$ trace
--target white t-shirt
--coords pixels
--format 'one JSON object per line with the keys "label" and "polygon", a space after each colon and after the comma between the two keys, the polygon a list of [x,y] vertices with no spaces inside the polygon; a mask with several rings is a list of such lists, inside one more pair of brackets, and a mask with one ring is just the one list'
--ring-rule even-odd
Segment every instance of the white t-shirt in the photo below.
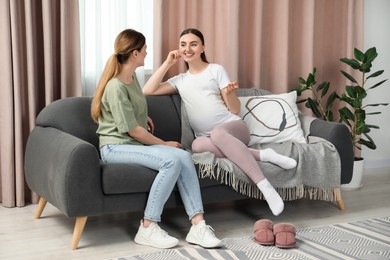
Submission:
{"label": "white t-shirt", "polygon": [[208,64],[207,68],[199,74],[192,74],[189,72],[183,73],[171,78],[167,81],[180,95],[184,103],[192,129],[194,130],[196,138],[204,135],[209,136],[212,129],[217,125],[235,120],[242,120],[239,116],[234,114],[229,111],[223,101],[220,90],[226,87],[231,82],[224,67],[218,64]]}

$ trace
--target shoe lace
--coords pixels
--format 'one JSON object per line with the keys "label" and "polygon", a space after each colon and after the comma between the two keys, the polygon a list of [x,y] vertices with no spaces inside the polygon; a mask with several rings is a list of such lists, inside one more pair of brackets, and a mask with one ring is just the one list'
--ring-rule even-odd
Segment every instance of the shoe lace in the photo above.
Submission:
{"label": "shoe lace", "polygon": [[199,231],[199,232],[201,235],[203,237],[208,234],[209,235],[215,237],[214,230],[211,226],[207,225],[203,226]]}
{"label": "shoe lace", "polygon": [[151,233],[157,232],[155,233],[159,233],[162,237],[167,237],[169,236],[167,232],[159,227],[158,225],[154,225],[153,228],[153,232]]}

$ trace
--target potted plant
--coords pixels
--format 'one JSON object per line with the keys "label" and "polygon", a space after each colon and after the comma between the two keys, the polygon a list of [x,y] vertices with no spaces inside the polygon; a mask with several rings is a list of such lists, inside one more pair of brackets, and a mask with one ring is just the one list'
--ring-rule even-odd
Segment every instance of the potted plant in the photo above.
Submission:
{"label": "potted plant", "polygon": [[299,103],[304,103],[306,107],[311,110],[315,117],[322,119],[326,121],[334,121],[334,117],[332,109],[334,103],[339,97],[334,90],[325,101],[325,96],[327,95],[330,85],[329,81],[325,81],[316,86],[316,68],[313,68],[313,72],[309,74],[306,79],[299,77],[300,86],[295,89],[297,92],[297,96],[301,96],[304,92],[310,90],[314,96],[301,99],[296,102]]}
{"label": "potted plant", "polygon": [[377,58],[378,54],[374,46],[364,53],[356,48],[354,50],[354,59],[342,58],[339,60],[346,64],[360,76],[358,81],[348,72],[341,70],[341,72],[352,84],[346,85],[343,93],[339,96],[334,90],[328,97],[327,102],[323,101],[327,95],[329,88],[329,82],[324,82],[315,87],[316,82],[315,77],[316,69],[314,68],[313,73],[310,73],[307,79],[299,78],[300,85],[296,90],[299,97],[304,91],[311,90],[313,94],[313,98],[305,98],[297,102],[300,103],[305,102],[305,106],[311,109],[314,115],[318,118],[329,121],[335,121],[333,114],[332,107],[335,101],[346,104],[338,110],[339,114],[339,121],[345,124],[349,129],[354,150],[355,163],[352,181],[348,184],[341,185],[344,190],[351,190],[360,188],[362,178],[364,162],[360,155],[361,145],[365,146],[370,149],[376,149],[376,145],[374,141],[370,136],[371,129],[379,129],[378,125],[366,124],[366,116],[381,114],[381,111],[365,111],[370,107],[385,106],[389,103],[366,104],[363,102],[369,92],[383,84],[387,79],[378,82],[369,86],[368,81],[383,74],[384,70],[380,70],[370,73],[373,61]]}
{"label": "potted plant", "polygon": [[361,180],[363,172],[364,162],[363,158],[360,156],[361,146],[366,146],[367,148],[375,150],[377,146],[374,141],[370,136],[371,129],[379,129],[379,126],[366,123],[366,116],[381,114],[381,111],[365,111],[370,107],[385,106],[389,105],[386,103],[365,104],[363,101],[367,96],[369,92],[386,82],[387,79],[371,84],[368,81],[383,74],[384,70],[380,70],[370,73],[371,71],[373,61],[377,58],[378,54],[375,47],[372,47],[364,53],[355,48],[354,51],[354,59],[343,58],[339,60],[346,64],[355,71],[359,71],[360,77],[358,81],[350,74],[343,70],[340,72],[353,84],[345,86],[345,91],[339,98],[340,101],[347,104],[340,109],[339,108],[340,121],[347,125],[350,131],[354,152],[355,161],[353,178],[351,182],[342,186],[343,189],[356,189],[361,187]]}

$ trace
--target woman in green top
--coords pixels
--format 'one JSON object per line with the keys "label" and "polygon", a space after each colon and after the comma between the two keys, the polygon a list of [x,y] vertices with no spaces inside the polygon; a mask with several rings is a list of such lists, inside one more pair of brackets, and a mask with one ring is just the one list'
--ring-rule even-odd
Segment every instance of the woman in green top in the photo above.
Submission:
{"label": "woman in green top", "polygon": [[174,141],[165,141],[153,135],[153,122],[148,116],[146,100],[139,85],[135,72],[136,68],[144,65],[144,60],[147,54],[145,38],[143,34],[132,29],[128,29],[121,32],[115,40],[115,52],[108,60],[97,87],[91,106],[91,115],[98,125],[99,144],[102,161],[108,163],[118,163],[139,164],[158,171],[150,191],[143,219],[135,237],[135,243],[161,248],[170,248],[176,246],[179,241],[160,228],[157,223],[161,221],[161,216],[164,206],[176,183],[186,210],[192,225],[186,239],[190,243],[197,244],[203,247],[210,248],[221,246],[221,241],[215,237],[212,228],[205,223],[203,216],[204,211],[200,191],[199,183],[191,155],[187,151],[180,149],[181,144]]}

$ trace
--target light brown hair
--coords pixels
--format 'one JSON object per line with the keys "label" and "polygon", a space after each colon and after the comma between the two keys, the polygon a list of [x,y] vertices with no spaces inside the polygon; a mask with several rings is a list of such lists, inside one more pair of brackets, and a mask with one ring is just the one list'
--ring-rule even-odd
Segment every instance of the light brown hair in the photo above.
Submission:
{"label": "light brown hair", "polygon": [[101,112],[101,100],[107,84],[109,80],[115,77],[120,73],[121,69],[121,65],[127,62],[132,53],[136,50],[141,51],[146,42],[146,40],[143,34],[139,32],[132,29],[126,29],[119,34],[116,38],[114,46],[115,53],[111,55],[106,64],[99,81],[95,91],[91,106],[91,115],[94,121],[97,122]]}

